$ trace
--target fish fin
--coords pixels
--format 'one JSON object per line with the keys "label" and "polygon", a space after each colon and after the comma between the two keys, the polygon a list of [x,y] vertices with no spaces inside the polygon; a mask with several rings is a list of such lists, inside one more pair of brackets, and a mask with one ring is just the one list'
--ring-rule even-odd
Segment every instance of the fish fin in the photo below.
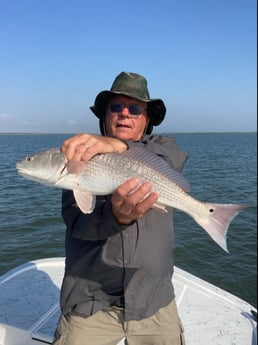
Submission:
{"label": "fish fin", "polygon": [[208,203],[204,203],[209,206],[209,213],[208,218],[205,219],[201,217],[193,217],[199,225],[204,228],[207,232],[218,245],[229,254],[227,247],[226,238],[228,228],[230,223],[233,219],[239,212],[248,206],[233,204],[224,204]]}
{"label": "fish fin", "polygon": [[167,213],[167,210],[165,206],[158,203],[154,203],[152,207],[152,208],[158,210],[156,211],[160,211],[162,213]]}
{"label": "fish fin", "polygon": [[59,177],[56,181],[54,185],[57,187],[67,189],[67,180],[69,180],[69,184],[72,185],[76,185],[78,186],[80,182],[78,179],[79,175],[85,170],[86,164],[85,162],[81,161],[75,161],[71,160],[66,163],[61,172]]}
{"label": "fish fin", "polygon": [[72,174],[76,176],[78,176],[83,170],[84,172],[85,166],[86,168],[86,163],[82,161],[75,161],[71,160],[66,163],[67,174]]}
{"label": "fish fin", "polygon": [[145,148],[136,146],[120,154],[128,159],[132,159],[139,162],[139,164],[143,164],[147,166],[161,174],[174,182],[186,192],[190,192],[191,188],[189,183],[180,173],[175,170],[161,157],[157,155]]}
{"label": "fish fin", "polygon": [[96,200],[96,196],[84,191],[83,192],[79,190],[73,190],[74,197],[78,206],[83,213],[87,214],[92,213],[93,209],[94,209]]}

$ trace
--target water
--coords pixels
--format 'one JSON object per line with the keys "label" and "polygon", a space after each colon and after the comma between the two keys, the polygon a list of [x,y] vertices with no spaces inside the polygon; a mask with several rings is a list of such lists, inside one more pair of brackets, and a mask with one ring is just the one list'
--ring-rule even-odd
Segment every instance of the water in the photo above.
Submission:
{"label": "water", "polygon": [[[236,295],[257,307],[257,255],[257,218],[256,214],[257,180],[257,174],[256,133],[211,133],[199,134],[175,134],[179,146],[190,155],[185,167],[184,176],[190,181],[192,188],[192,195],[200,200],[224,203],[238,203],[250,205],[247,209],[239,214],[231,223],[228,234],[228,248],[231,254],[227,254],[211,240],[209,236],[188,216],[178,210],[175,215],[176,235],[175,262],[177,266],[186,270]],[[61,191],[29,181],[16,174],[15,163],[29,154],[52,147],[60,146],[63,141],[72,135],[56,134],[44,135],[0,134],[0,274],[29,260],[51,257],[64,256],[64,239],[65,229],[60,213],[60,203]]]}

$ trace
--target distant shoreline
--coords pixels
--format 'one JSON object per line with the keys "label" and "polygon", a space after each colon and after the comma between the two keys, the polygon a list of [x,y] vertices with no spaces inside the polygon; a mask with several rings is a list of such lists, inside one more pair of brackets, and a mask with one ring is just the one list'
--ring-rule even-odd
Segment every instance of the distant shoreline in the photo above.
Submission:
{"label": "distant shoreline", "polygon": [[[228,131],[222,132],[224,131],[214,132],[209,131],[205,132],[187,132],[183,131],[177,132],[172,131],[170,132],[155,132],[155,134],[161,134],[159,135],[170,134],[217,134],[254,134],[258,132],[256,131]],[[76,135],[77,133],[62,132],[58,133],[52,132],[0,132],[0,135]],[[92,133],[90,134],[99,135],[99,133],[98,133]]]}

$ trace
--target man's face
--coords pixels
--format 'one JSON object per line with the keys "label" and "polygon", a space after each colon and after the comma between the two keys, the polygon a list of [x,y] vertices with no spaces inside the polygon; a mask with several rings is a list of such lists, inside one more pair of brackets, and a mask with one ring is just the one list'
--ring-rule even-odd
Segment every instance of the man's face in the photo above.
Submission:
{"label": "man's face", "polygon": [[140,140],[148,123],[147,109],[147,105],[146,103],[127,96],[121,95],[114,95],[110,100],[106,112],[106,118],[105,120],[107,135],[110,136],[125,140],[130,140],[135,141]]}

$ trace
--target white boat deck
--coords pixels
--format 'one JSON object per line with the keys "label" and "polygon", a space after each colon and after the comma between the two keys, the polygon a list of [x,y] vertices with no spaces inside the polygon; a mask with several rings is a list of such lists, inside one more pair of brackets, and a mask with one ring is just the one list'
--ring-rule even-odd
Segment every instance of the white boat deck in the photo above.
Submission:
{"label": "white boat deck", "polygon": [[[22,265],[0,277],[0,345],[28,345],[51,344],[55,328],[60,314],[59,305],[59,297],[64,269],[64,258],[54,258],[34,261]],[[257,345],[257,334],[256,323],[250,310],[257,311],[254,307],[240,299],[176,267],[173,282],[175,287],[176,297],[179,313],[184,325],[187,345]],[[123,344],[122,340],[119,345]]]}

